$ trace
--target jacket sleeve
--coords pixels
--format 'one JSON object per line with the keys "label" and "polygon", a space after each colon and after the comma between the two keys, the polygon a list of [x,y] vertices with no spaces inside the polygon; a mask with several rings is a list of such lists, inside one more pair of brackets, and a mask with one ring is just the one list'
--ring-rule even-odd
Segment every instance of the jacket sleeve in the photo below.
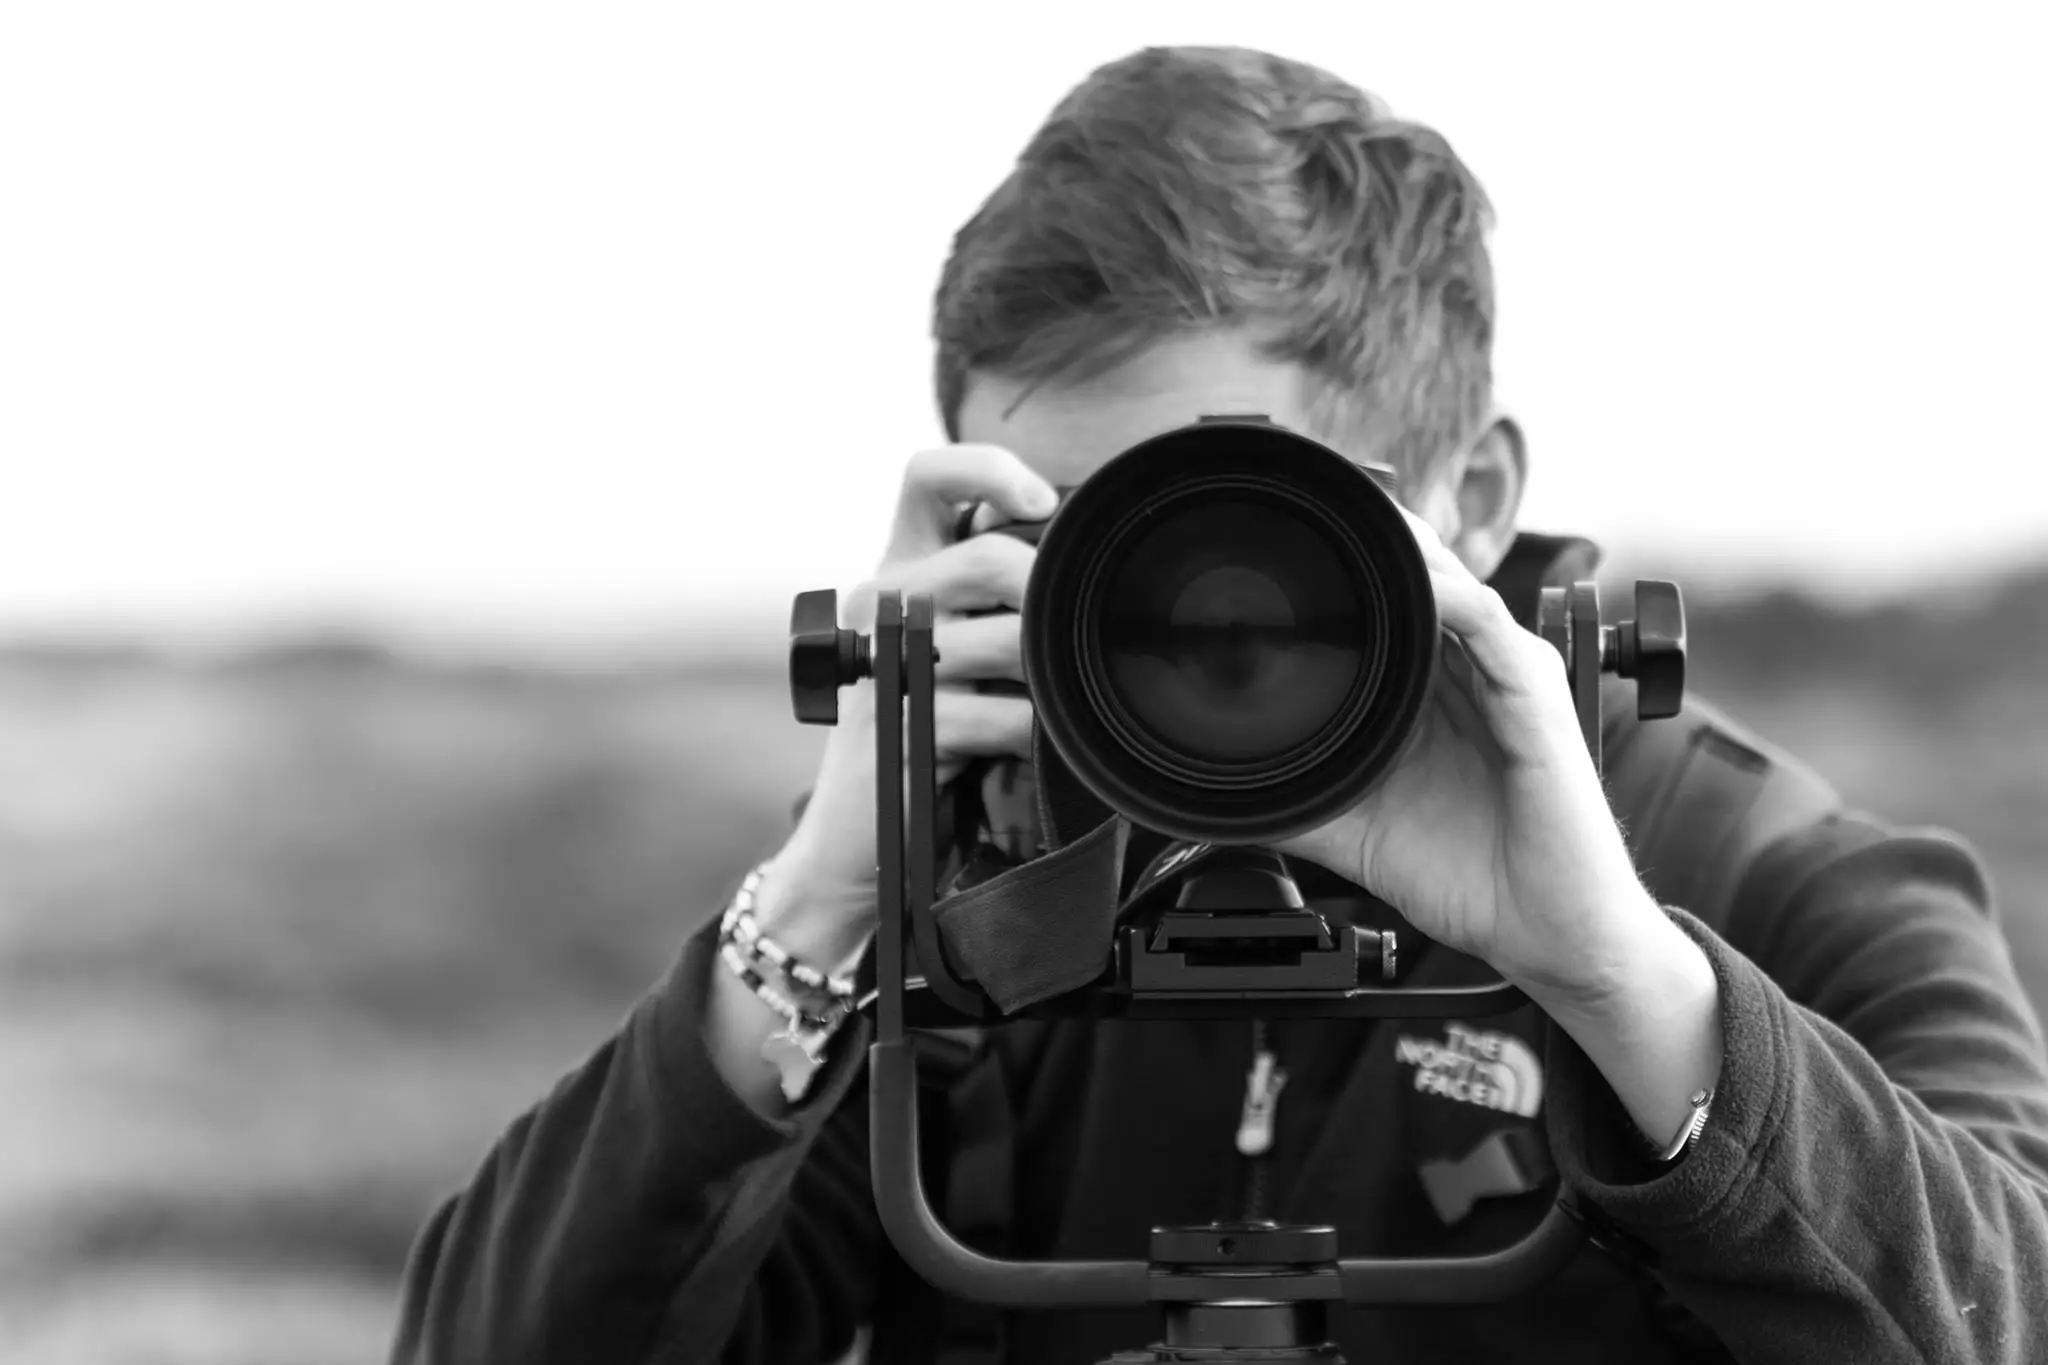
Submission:
{"label": "jacket sleeve", "polygon": [[2005,1363],[2048,1361],[2048,1067],[2040,1024],[2025,998],[1975,858],[1945,837],[1887,837],[1822,867],[1769,922],[1729,925],[1740,950],[1683,910],[1668,912],[1708,952],[1720,980],[1725,1056],[1712,1116],[1689,1156],[1666,1174],[1650,1174],[1633,1153],[1627,1114],[1581,1051],[1564,1045],[1554,1066],[1549,1130],[1562,1175],[1577,1189],[1595,1227],[1610,1232],[1742,1361],[1755,1365],[1831,1360]]}
{"label": "jacket sleeve", "polygon": [[845,1354],[871,1311],[881,1235],[868,1177],[865,1087],[866,1020],[850,1021],[809,1099],[787,1119],[766,1119],[732,1093],[702,1043],[704,1014],[715,958],[715,923],[693,937],[668,975],[630,1014],[619,1032],[499,1138],[468,1187],[437,1209],[419,1236],[405,1272],[393,1365],[635,1365],[656,1360],[821,1365]]}

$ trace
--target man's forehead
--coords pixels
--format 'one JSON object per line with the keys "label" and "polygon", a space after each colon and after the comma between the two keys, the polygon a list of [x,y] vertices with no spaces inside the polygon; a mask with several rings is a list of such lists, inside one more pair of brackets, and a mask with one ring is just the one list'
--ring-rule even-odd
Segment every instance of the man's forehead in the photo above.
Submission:
{"label": "man's forehead", "polygon": [[960,440],[1007,447],[1055,484],[1075,484],[1120,452],[1141,441],[1212,414],[1264,414],[1287,426],[1305,426],[1304,376],[1298,367],[1263,356],[1249,337],[1228,333],[1202,335],[1160,343],[1110,371],[1076,382],[1050,382],[1035,386],[996,374],[971,374],[959,413]]}

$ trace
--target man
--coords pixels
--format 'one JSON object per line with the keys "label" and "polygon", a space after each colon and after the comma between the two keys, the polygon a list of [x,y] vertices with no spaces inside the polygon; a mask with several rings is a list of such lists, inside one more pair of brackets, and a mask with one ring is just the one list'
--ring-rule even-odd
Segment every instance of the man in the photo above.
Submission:
{"label": "man", "polygon": [[[1422,744],[1363,806],[1282,850],[1381,896],[1426,938],[1517,983],[1567,1040],[1542,1075],[1517,1031],[1498,1022],[1290,1021],[1275,1024],[1021,1025],[990,1030],[1007,1125],[978,1150],[1007,1158],[937,1182],[963,1237],[1021,1259],[1143,1256],[1149,1225],[1255,1215],[1336,1223],[1348,1254],[1467,1254],[1511,1242],[1549,1205],[1545,1189],[1449,1208],[1426,1199],[1413,1157],[1457,1157],[1501,1120],[1535,1131],[1604,1237],[1537,1294],[1474,1309],[1347,1311],[1332,1329],[1351,1361],[1665,1361],[1712,1340],[1741,1362],[2044,1361],[2048,1346],[2048,1063],[1971,859],[1946,842],[1886,833],[1817,860],[1769,915],[1739,907],[1721,932],[1645,887],[1584,748],[1557,659],[1484,584],[1509,552],[1526,470],[1519,434],[1490,409],[1492,291],[1482,191],[1436,133],[1392,119],[1351,86],[1305,65],[1238,50],[1153,50],[1103,67],[1066,99],[956,243],[937,295],[938,391],[952,445],[912,458],[885,560],[852,609],[865,627],[878,589],[931,594],[941,615],[937,741],[948,780],[974,760],[1029,754],[1029,703],[973,684],[1020,677],[1016,615],[1032,550],[1012,536],[952,534],[962,505],[986,504],[985,519],[1042,519],[1066,486],[1141,439],[1218,412],[1255,413],[1396,469],[1451,639]],[[980,1313],[920,1296],[879,1230],[868,1183],[863,1021],[839,1023],[816,1070],[787,1046],[789,994],[825,988],[774,972],[775,951],[829,973],[857,959],[875,920],[873,702],[852,690],[794,834],[604,1047],[504,1135],[471,1185],[428,1223],[410,1266],[395,1359],[411,1362],[831,1362],[872,1331],[878,1356],[1084,1364],[1157,1335],[1149,1312]],[[1657,1313],[1662,1301],[1700,1329],[1690,1347]]]}

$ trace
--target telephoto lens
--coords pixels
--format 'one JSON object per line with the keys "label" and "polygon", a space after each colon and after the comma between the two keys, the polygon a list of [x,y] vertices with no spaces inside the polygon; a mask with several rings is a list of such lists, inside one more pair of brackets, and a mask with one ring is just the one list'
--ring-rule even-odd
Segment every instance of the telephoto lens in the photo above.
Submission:
{"label": "telephoto lens", "polygon": [[1140,826],[1174,838],[1217,844],[1268,844],[1326,823],[1366,795],[1397,761],[1422,715],[1436,662],[1439,623],[1423,555],[1382,477],[1316,441],[1262,419],[1210,418],[1148,440],[1120,454],[1069,493],[1042,534],[1022,613],[1024,667],[1038,721],[1057,756],[1096,797]]}

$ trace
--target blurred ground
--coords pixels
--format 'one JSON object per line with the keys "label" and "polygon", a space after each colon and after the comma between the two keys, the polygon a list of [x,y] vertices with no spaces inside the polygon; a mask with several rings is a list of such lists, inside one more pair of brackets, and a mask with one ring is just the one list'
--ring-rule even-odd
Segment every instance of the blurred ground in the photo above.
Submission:
{"label": "blurred ground", "polygon": [[[439,669],[335,647],[199,667],[113,653],[18,651],[0,662],[0,1151],[0,1360],[48,1365],[337,1365],[381,1359],[391,1325],[393,1284],[411,1236],[434,1200],[462,1180],[498,1131],[606,1033],[748,862],[770,847],[816,756],[819,734],[795,726],[773,667],[652,670],[632,677]],[[2018,960],[2038,1003],[2048,996],[2048,633],[2013,617],[2047,598],[2038,582],[1999,597],[1848,619],[1787,597],[1693,612],[1700,689],[1819,766],[1857,801],[1891,816],[1961,829],[1990,856]]]}

